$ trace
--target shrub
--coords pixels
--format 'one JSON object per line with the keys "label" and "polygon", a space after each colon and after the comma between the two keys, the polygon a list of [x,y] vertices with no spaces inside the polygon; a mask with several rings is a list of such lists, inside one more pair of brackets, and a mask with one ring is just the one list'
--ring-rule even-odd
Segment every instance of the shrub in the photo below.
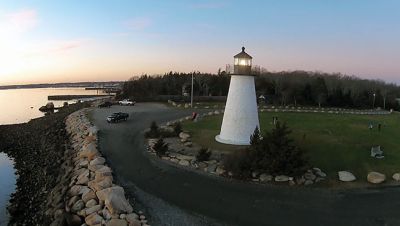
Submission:
{"label": "shrub", "polygon": [[223,161],[224,168],[228,171],[232,172],[234,177],[240,179],[246,179],[251,177],[252,169],[252,159],[248,149],[244,149],[246,150],[238,151],[236,152],[226,156]]}
{"label": "shrub", "polygon": [[174,132],[176,136],[180,136],[179,135],[182,131],[182,127],[180,123],[179,122],[175,124],[174,127]]}
{"label": "shrub", "polygon": [[278,122],[272,132],[266,132],[262,140],[257,127],[251,137],[251,146],[240,152],[232,154],[226,157],[224,161],[225,168],[233,173],[235,177],[242,178],[247,178],[251,176],[251,172],[254,171],[265,172],[274,175],[282,175],[280,174],[295,176],[304,173],[308,166],[308,162],[304,156],[303,152],[300,148],[293,144],[293,140],[288,136],[291,134],[291,130],[284,124],[282,125]]}
{"label": "shrub", "polygon": [[281,125],[278,121],[275,128],[274,128],[271,133],[266,133],[265,137],[258,146],[254,148],[255,152],[259,152],[261,151],[264,153],[258,153],[257,156],[264,156],[260,159],[256,159],[259,161],[255,161],[255,167],[265,170],[269,173],[276,175],[280,174],[291,175],[299,175],[303,173],[308,166],[308,162],[306,159],[302,150],[294,144],[294,141],[290,138],[291,130],[287,127],[285,123]]}
{"label": "shrub", "polygon": [[159,128],[154,120],[151,124],[150,129],[146,134],[145,133],[146,138],[156,138],[160,137],[160,132]]}
{"label": "shrub", "polygon": [[260,132],[258,127],[256,127],[253,133],[250,137],[250,145],[253,146],[257,146],[261,141],[261,137]]}
{"label": "shrub", "polygon": [[155,143],[153,148],[156,153],[157,156],[160,157],[165,156],[165,155],[168,150],[168,144],[164,142],[165,141],[161,138]]}
{"label": "shrub", "polygon": [[204,161],[208,161],[212,153],[208,148],[201,148],[198,152],[196,156],[196,160],[200,162]]}

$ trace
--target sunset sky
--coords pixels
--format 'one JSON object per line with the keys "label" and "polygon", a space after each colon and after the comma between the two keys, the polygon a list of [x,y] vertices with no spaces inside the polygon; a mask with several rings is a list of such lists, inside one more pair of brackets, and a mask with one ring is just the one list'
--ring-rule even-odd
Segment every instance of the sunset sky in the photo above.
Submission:
{"label": "sunset sky", "polygon": [[239,52],[242,45],[246,46],[246,50],[254,58],[253,63],[272,71],[291,70],[300,70],[336,72],[367,78],[379,79],[400,84],[400,0],[279,0],[251,1],[217,0],[153,0],[111,1],[88,0],[50,1],[41,0],[35,1],[10,1],[0,0],[0,85],[13,84],[93,81],[126,80],[133,75],[163,73],[169,71],[189,72],[194,70],[205,72],[214,72],[228,64],[233,62],[233,55]]}

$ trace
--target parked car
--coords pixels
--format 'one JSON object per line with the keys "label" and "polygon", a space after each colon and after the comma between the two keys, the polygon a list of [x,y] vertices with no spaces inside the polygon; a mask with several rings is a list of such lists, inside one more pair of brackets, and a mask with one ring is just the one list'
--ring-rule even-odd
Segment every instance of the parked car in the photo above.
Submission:
{"label": "parked car", "polygon": [[121,105],[126,106],[131,106],[135,105],[136,102],[129,99],[124,99],[124,100],[117,102]]}
{"label": "parked car", "polygon": [[103,103],[98,106],[100,108],[110,108],[112,105],[112,103],[108,101],[107,101]]}
{"label": "parked car", "polygon": [[127,113],[117,112],[119,113],[114,113],[111,115],[107,117],[107,122],[110,123],[116,123],[122,121],[127,121],[128,117],[129,119],[129,114]]}

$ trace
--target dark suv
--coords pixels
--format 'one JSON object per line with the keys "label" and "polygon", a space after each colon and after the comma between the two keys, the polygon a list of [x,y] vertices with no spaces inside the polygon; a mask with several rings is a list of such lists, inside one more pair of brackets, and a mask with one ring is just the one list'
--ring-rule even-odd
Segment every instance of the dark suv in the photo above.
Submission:
{"label": "dark suv", "polygon": [[111,115],[107,117],[107,122],[110,123],[115,123],[121,121],[127,121],[127,120],[129,116],[129,114],[120,112],[116,113],[114,113]]}

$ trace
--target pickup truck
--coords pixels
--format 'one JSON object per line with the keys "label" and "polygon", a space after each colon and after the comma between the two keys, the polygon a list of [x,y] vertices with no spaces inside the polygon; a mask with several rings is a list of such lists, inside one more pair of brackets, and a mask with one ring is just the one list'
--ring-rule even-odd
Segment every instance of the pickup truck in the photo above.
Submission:
{"label": "pickup truck", "polygon": [[135,105],[136,102],[134,101],[129,100],[131,99],[125,99],[123,100],[118,102],[120,106],[121,105],[126,106],[131,106]]}
{"label": "pickup truck", "polygon": [[129,119],[129,114],[127,113],[117,112],[119,113],[114,113],[111,115],[107,117],[107,122],[110,123],[116,123],[120,121],[127,121],[128,117]]}

